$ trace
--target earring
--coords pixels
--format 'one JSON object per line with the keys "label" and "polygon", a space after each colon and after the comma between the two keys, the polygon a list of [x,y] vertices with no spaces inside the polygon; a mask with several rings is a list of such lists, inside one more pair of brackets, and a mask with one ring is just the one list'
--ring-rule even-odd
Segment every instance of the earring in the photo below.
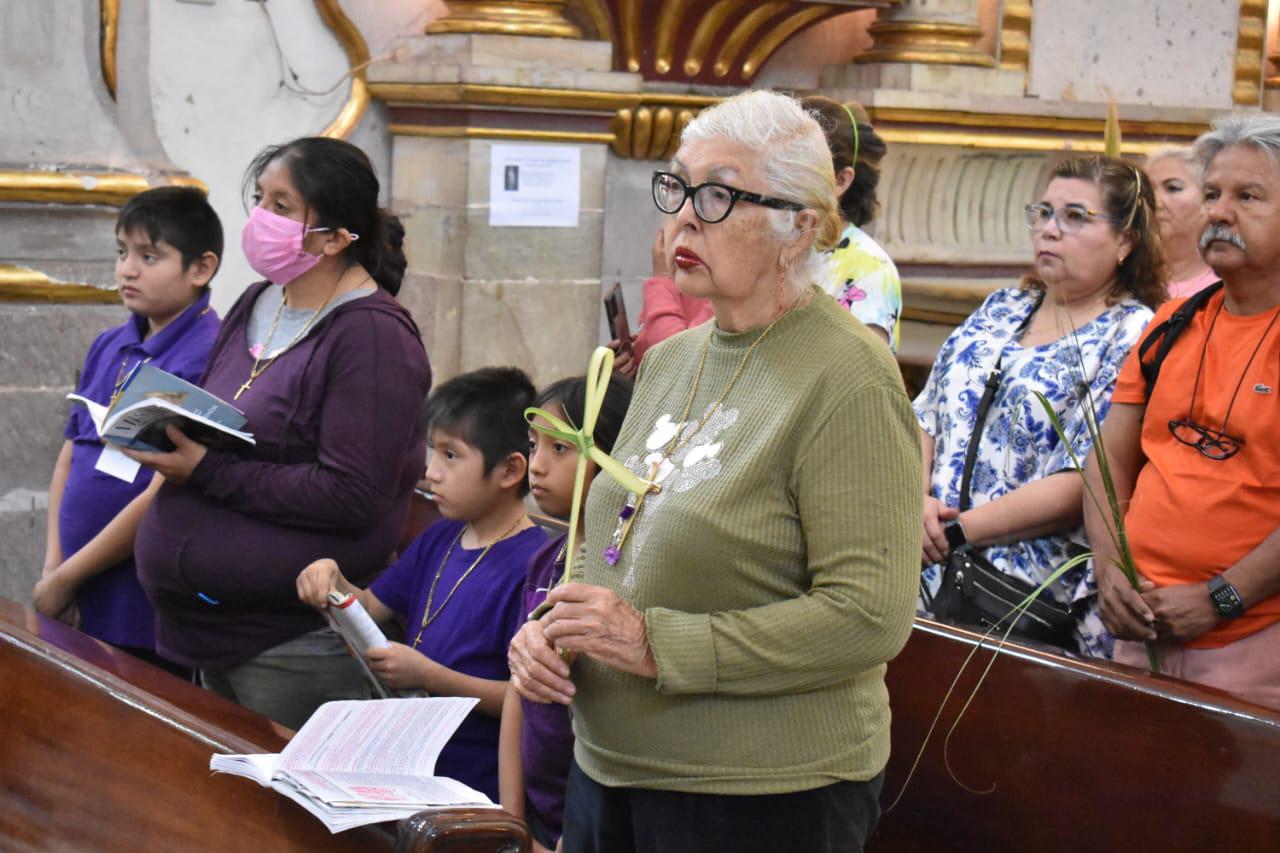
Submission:
{"label": "earring", "polygon": [[1128,255],[1120,255],[1117,262],[1117,267],[1122,266],[1126,259]]}
{"label": "earring", "polygon": [[779,304],[785,304],[786,300],[786,282],[789,263],[781,257],[779,259],[779,276],[777,294]]}

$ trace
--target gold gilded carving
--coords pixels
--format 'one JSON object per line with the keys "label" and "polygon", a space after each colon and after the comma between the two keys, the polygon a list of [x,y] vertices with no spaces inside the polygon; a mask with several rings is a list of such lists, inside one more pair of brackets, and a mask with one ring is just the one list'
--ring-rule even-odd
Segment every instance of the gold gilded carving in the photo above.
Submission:
{"label": "gold gilded carving", "polygon": [[0,170],[0,201],[36,203],[122,205],[135,195],[154,186],[165,185],[191,186],[208,193],[204,183],[188,176],[165,176],[157,179],[131,174],[91,172],[59,172]]}
{"label": "gold gilded carving", "polygon": [[977,49],[976,45],[982,35],[981,29],[975,25],[960,24],[930,21],[909,21],[877,20],[867,30],[874,40],[873,48],[855,57],[854,63],[901,62],[994,67],[995,61],[993,57]]}
{"label": "gold gilded carving", "polygon": [[733,68],[734,60],[745,44],[767,20],[783,10],[790,4],[786,2],[772,2],[759,5],[744,17],[732,30],[724,42],[717,56],[713,71],[716,77],[725,78]]}
{"label": "gold gilded carving", "polygon": [[504,2],[484,2],[480,0],[449,0],[449,12],[426,27],[427,34],[459,33],[480,33],[580,39],[582,30],[564,17],[566,0],[508,0]]}
{"label": "gold gilded carving", "polygon": [[828,15],[833,11],[835,7],[818,5],[797,14],[778,25],[753,48],[742,64],[742,72],[745,79],[750,80],[764,63],[780,45],[797,32],[819,19]]}
{"label": "gold gilded carving", "polygon": [[101,33],[100,38],[100,58],[103,81],[112,98],[116,98],[117,80],[116,70],[119,10],[119,0],[100,0]]}
{"label": "gold gilded carving", "polygon": [[1027,72],[1029,65],[1030,30],[1032,21],[1032,0],[1004,0],[1001,23],[1000,44],[1000,68]]}
{"label": "gold gilded carving", "polygon": [[360,32],[342,9],[339,0],[315,0],[315,6],[325,24],[336,36],[343,48],[351,68],[351,89],[347,100],[338,116],[320,134],[332,138],[346,138],[358,123],[367,109],[370,99],[366,81],[366,67],[370,60],[367,44]]}
{"label": "gold gilded carving", "polygon": [[727,19],[745,5],[745,0],[719,0],[703,15],[696,28],[686,55],[684,70],[687,76],[694,77],[700,73],[712,43],[713,38]]}
{"label": "gold gilded carving", "polygon": [[638,72],[641,67],[641,62],[639,42],[640,16],[642,0],[620,0],[620,6],[625,54],[626,69],[633,73]]}
{"label": "gold gilded carving", "polygon": [[12,264],[0,264],[0,302],[42,302],[68,304],[118,304],[119,298],[115,289],[106,289],[84,284],[58,282],[40,271]]}
{"label": "gold gilded carving", "polygon": [[1267,0],[1242,0],[1239,14],[1237,44],[1234,68],[1233,102],[1237,104],[1254,106],[1260,104],[1263,67],[1263,56],[1265,49]]}
{"label": "gold gilded carving", "polygon": [[[518,139],[551,139],[609,143],[618,156],[643,159],[670,159],[684,128],[700,110],[719,101],[718,97],[651,92],[637,93],[470,84],[373,83],[371,93],[395,106],[474,106],[511,108],[540,112],[613,114],[608,132],[567,132],[489,128],[431,127],[403,124],[392,125],[392,133]],[[1104,119],[875,107],[867,110],[880,135],[891,143],[1034,152],[1076,151],[1102,153]],[[1125,153],[1143,155],[1172,138],[1190,140],[1206,129],[1204,125],[1184,122],[1128,121],[1122,123]]]}
{"label": "gold gilded carving", "polygon": [[566,7],[566,16],[573,22],[578,24],[586,39],[614,42],[614,32],[609,11],[603,0],[568,0]]}
{"label": "gold gilded carving", "polygon": [[658,17],[656,36],[654,66],[659,75],[665,75],[671,70],[674,59],[674,42],[681,25],[684,11],[688,4],[685,0],[665,0]]}
{"label": "gold gilded carving", "polygon": [[615,140],[614,134],[570,131],[537,130],[531,129],[446,126],[431,126],[391,123],[387,129],[394,135],[432,137],[437,138],[491,139],[515,141],[610,144]]}

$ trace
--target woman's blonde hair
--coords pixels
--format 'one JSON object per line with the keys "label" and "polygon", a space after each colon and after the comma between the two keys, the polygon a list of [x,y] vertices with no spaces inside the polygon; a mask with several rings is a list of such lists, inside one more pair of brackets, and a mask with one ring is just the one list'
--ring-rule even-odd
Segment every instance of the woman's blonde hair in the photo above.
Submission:
{"label": "woman's blonde hair", "polygon": [[[682,132],[682,144],[697,140],[720,139],[735,142],[759,153],[766,194],[793,201],[818,215],[815,240],[810,250],[787,269],[785,285],[793,293],[799,293],[811,283],[820,283],[825,273],[825,263],[819,252],[834,246],[840,238],[842,225],[835,197],[835,175],[825,135],[813,116],[794,98],[769,90],[751,90],[729,98],[699,114]],[[775,239],[786,240],[797,235],[797,211],[767,209]]]}
{"label": "woman's blonde hair", "polygon": [[1165,159],[1174,158],[1182,161],[1188,168],[1198,183],[1203,179],[1203,163],[1191,146],[1166,145],[1153,150],[1143,160],[1142,169],[1148,172],[1152,165]]}

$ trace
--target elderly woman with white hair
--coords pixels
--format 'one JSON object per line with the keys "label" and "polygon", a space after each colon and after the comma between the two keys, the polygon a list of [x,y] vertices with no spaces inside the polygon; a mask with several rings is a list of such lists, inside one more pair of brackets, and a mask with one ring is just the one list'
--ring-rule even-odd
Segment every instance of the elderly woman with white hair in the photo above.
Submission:
{"label": "elderly woman with white hair", "polygon": [[1152,183],[1157,205],[1156,221],[1168,271],[1167,293],[1170,298],[1188,297],[1216,282],[1219,277],[1205,262],[1200,252],[1199,241],[1209,223],[1202,181],[1203,166],[1191,148],[1186,146],[1166,146],[1152,152],[1145,160],[1144,168]]}
{"label": "elderly woman with white hair", "polygon": [[911,409],[888,348],[818,287],[824,250],[840,235],[831,157],[818,123],[793,98],[757,90],[729,99],[690,122],[670,169],[653,174],[653,200],[668,217],[679,289],[711,300],[715,319],[656,345],[645,358],[614,456],[655,485],[645,493],[628,493],[610,478],[597,478],[587,500],[585,558],[577,567],[582,579],[550,592],[551,611],[516,635],[510,654],[515,688],[532,701],[572,703],[577,742],[566,800],[565,851],[695,850],[860,850],[878,816],[878,796],[889,751],[889,703],[883,673],[908,637],[918,576],[920,452]]}

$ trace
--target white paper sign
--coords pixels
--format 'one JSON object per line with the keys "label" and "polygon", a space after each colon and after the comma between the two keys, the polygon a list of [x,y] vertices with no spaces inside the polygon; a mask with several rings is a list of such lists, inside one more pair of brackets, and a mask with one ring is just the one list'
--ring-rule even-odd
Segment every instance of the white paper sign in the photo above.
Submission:
{"label": "white paper sign", "polygon": [[580,150],[577,146],[493,144],[491,148],[490,203],[489,225],[499,227],[577,227],[580,201]]}
{"label": "white paper sign", "polygon": [[106,444],[100,454],[94,469],[132,484],[136,479],[140,467],[140,463],[128,457],[116,446],[112,444]]}

